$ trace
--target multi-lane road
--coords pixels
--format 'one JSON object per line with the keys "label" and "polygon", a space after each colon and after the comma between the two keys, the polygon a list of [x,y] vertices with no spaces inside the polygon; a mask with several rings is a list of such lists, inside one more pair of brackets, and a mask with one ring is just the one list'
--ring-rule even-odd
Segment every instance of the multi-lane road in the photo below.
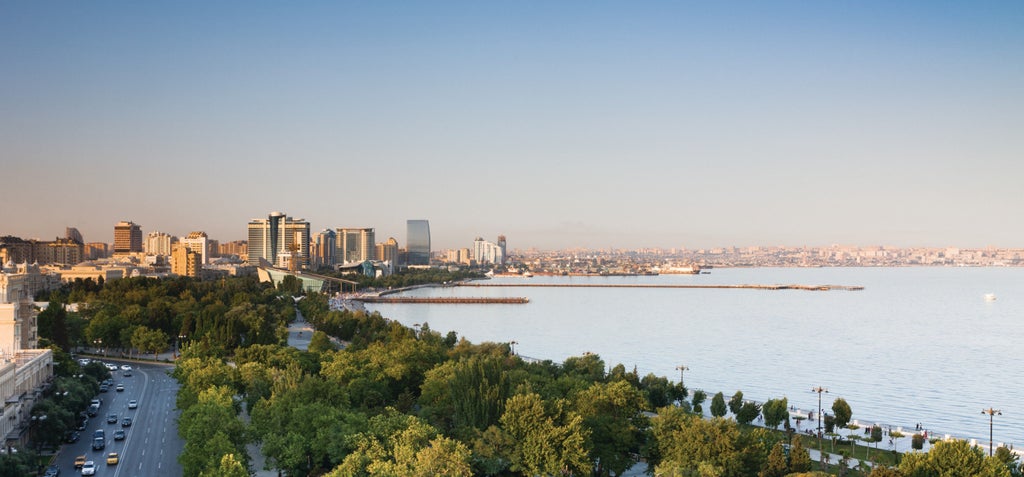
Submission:
{"label": "multi-lane road", "polygon": [[[77,456],[85,455],[87,459],[96,462],[97,476],[120,477],[153,477],[182,475],[182,469],[177,459],[184,447],[184,441],[178,437],[176,422],[178,411],[174,408],[178,383],[167,374],[174,368],[170,366],[104,359],[104,362],[118,365],[127,364],[132,367],[131,376],[125,376],[122,370],[112,371],[114,384],[109,391],[97,395],[103,401],[96,416],[89,418],[86,428],[82,431],[78,442],[63,445],[55,463],[60,465],[62,475],[75,475],[74,462]],[[105,448],[101,450],[92,450],[93,433],[98,429],[105,430]],[[115,465],[106,464],[107,455],[112,452],[118,452],[121,461]],[[125,440],[114,440],[114,432],[119,429],[126,430]],[[133,421],[131,426],[123,428],[121,422],[124,417],[130,417]],[[108,414],[117,414],[117,423],[107,424]],[[128,409],[128,400],[138,400],[138,408]],[[114,391],[117,384],[123,384],[125,389],[121,392]]]}

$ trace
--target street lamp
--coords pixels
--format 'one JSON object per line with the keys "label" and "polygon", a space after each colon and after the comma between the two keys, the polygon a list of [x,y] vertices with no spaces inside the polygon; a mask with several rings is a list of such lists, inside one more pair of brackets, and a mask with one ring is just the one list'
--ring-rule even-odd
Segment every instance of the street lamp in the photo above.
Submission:
{"label": "street lamp", "polygon": [[990,408],[982,411],[982,414],[988,414],[990,418],[990,458],[993,454],[993,421],[994,415],[1002,415],[1001,410],[994,409],[990,407]]}
{"label": "street lamp", "polygon": [[675,367],[676,370],[679,370],[680,374],[680,386],[684,391],[685,393],[684,376],[684,371],[689,370],[690,369],[686,366],[681,364]]}
{"label": "street lamp", "polygon": [[510,346],[510,351],[512,355],[515,355],[515,345],[519,343],[513,339],[509,344]]}
{"label": "street lamp", "polygon": [[817,430],[819,442],[819,450],[824,455],[822,443],[822,427],[821,422],[822,418],[821,395],[823,393],[828,393],[828,389],[820,386],[812,388],[812,392],[816,392],[818,395],[818,423]]}

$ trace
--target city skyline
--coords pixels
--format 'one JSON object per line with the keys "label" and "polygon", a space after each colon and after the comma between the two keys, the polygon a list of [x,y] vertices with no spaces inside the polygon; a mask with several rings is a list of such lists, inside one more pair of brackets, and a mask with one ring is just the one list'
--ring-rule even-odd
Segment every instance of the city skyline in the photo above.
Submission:
{"label": "city skyline", "polygon": [[959,5],[923,2],[683,4],[663,1],[624,5],[588,2],[397,4],[314,2],[285,6],[267,2],[83,4],[69,1],[44,4],[21,2],[0,4],[0,151],[4,167],[0,227],[5,234],[49,240],[76,226],[88,242],[113,242],[113,225],[124,220],[179,237],[198,229],[223,242],[246,239],[246,221],[278,209],[321,228],[374,227],[378,243],[395,236],[404,247],[408,218],[427,218],[434,250],[466,247],[477,237],[508,236],[510,249],[700,248],[742,246],[853,244],[907,247],[1021,247],[1024,225],[1013,219],[1024,200],[1017,183],[1024,174],[1024,91],[1024,6],[1017,1]]}

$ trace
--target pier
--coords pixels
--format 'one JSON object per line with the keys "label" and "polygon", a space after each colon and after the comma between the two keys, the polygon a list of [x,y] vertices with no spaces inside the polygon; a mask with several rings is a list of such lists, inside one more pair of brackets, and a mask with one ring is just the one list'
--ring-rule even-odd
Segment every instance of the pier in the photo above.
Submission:
{"label": "pier", "polygon": [[863,290],[864,286],[830,285],[771,284],[686,284],[562,284],[540,283],[510,283],[504,284],[469,282],[457,283],[456,286],[477,287],[539,287],[562,288],[653,288],[676,289],[747,289],[770,290],[839,291],[858,291]]}
{"label": "pier", "polygon": [[385,296],[363,296],[350,299],[368,303],[426,304],[524,304],[529,302],[529,299],[524,297],[501,297],[497,298],[485,297],[407,297]]}

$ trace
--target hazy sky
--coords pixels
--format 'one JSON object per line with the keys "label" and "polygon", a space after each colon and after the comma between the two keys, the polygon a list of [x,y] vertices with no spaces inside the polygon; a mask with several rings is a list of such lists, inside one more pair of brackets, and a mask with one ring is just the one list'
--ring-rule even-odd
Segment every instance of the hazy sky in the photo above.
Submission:
{"label": "hazy sky", "polygon": [[919,1],[624,2],[544,1],[345,2],[272,2],[4,1],[0,11],[0,234],[51,239],[76,225],[88,241],[112,241],[114,223],[124,219],[177,236],[199,229],[222,241],[244,239],[248,220],[277,210],[310,221],[313,229],[375,226],[379,242],[392,235],[405,245],[405,219],[430,219],[434,249],[470,246],[475,236],[507,235],[510,248],[688,247],[768,245],[1024,246],[1024,2]]}

